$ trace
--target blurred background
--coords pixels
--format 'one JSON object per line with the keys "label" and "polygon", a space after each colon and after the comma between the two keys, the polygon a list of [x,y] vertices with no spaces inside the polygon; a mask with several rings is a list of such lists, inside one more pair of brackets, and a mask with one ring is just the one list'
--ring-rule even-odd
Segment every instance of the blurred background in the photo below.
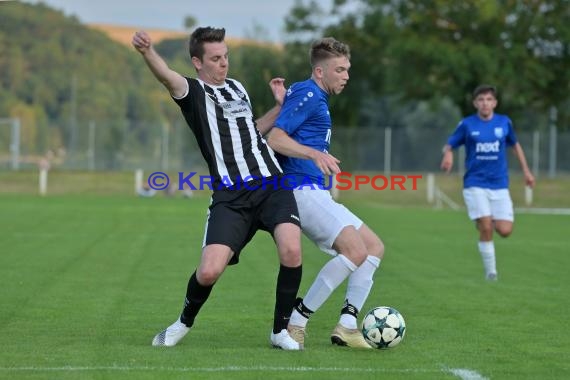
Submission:
{"label": "blurred background", "polygon": [[[352,63],[350,84],[341,95],[330,99],[334,129],[331,153],[341,159],[344,171],[380,173],[438,173],[443,143],[462,117],[472,113],[471,92],[481,82],[498,86],[499,104],[496,112],[510,115],[533,172],[538,178],[539,205],[570,207],[570,107],[570,1],[564,0],[543,1],[529,0],[480,1],[376,0],[286,1],[270,10],[264,2],[251,0],[234,9],[226,1],[215,11],[187,2],[163,2],[150,18],[136,17],[129,0],[115,6],[102,4],[81,8],[86,2],[0,1],[0,192],[37,192],[37,168],[50,168],[50,178],[60,178],[59,183],[50,180],[50,189],[60,192],[100,191],[113,175],[121,178],[127,187],[111,187],[110,192],[132,192],[133,170],[178,172],[205,171],[205,165],[191,133],[177,107],[129,43],[134,32],[141,28],[148,30],[159,52],[175,70],[193,77],[187,50],[187,37],[195,27],[209,25],[227,28],[230,51],[230,76],[243,82],[253,101],[254,112],[259,116],[274,105],[268,83],[273,76],[284,76],[288,84],[309,77],[308,48],[311,41],[327,34],[351,45]],[[454,177],[441,179],[461,187],[461,151]],[[519,173],[518,163],[513,155],[510,161],[515,179]]]}

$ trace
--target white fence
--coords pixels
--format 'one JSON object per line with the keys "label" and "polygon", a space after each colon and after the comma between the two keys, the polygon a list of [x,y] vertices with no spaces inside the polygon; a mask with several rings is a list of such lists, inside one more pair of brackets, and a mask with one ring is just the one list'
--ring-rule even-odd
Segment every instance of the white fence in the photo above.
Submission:
{"label": "white fence", "polygon": [[[77,131],[73,150],[52,141],[44,142],[45,151],[41,151],[38,144],[34,147],[22,135],[20,120],[4,118],[0,120],[0,169],[34,168],[42,159],[47,159],[53,168],[80,170],[133,170],[139,168],[147,170],[194,170],[206,168],[191,131],[182,120],[174,125],[135,125],[127,123],[84,123]],[[451,130],[406,127],[394,129],[389,127],[365,128],[343,128],[335,127],[330,152],[341,160],[341,169],[349,171],[375,171],[387,174],[394,172],[433,172],[439,170],[442,148]],[[570,132],[557,132],[554,127],[545,131],[519,132],[518,137],[526,153],[527,159],[536,177],[547,174],[552,178],[560,172],[570,173]],[[460,150],[455,171],[463,172],[463,154]],[[519,171],[517,160],[510,159],[512,171]]]}

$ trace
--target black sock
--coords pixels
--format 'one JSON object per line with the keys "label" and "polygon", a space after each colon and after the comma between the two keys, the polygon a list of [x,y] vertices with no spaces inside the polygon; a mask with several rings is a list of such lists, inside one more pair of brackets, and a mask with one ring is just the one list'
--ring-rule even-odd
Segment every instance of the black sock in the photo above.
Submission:
{"label": "black sock", "polygon": [[299,313],[304,317],[308,319],[310,318],[310,317],[314,312],[305,306],[305,305],[302,298],[297,298],[296,301],[295,306],[295,310]]}
{"label": "black sock", "polygon": [[194,272],[190,278],[188,283],[186,296],[182,313],[180,317],[181,322],[185,324],[188,328],[192,326],[195,318],[203,304],[205,303],[208,298],[213,287],[213,285],[207,286],[203,286],[199,284],[196,278],[196,272]]}
{"label": "black sock", "polygon": [[358,314],[359,310],[354,306],[351,304],[349,304],[347,299],[346,299],[340,314],[349,314],[355,317],[356,318],[358,318]]}
{"label": "black sock", "polygon": [[278,276],[276,288],[276,299],[274,315],[273,333],[278,333],[287,328],[291,313],[295,304],[295,300],[300,286],[302,274],[302,265],[294,268],[281,265]]}

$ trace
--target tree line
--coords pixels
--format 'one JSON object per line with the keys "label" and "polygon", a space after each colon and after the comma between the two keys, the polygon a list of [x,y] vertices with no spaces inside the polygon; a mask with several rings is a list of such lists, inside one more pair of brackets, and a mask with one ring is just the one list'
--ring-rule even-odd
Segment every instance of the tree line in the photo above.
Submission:
{"label": "tree line", "polygon": [[[533,130],[547,127],[551,108],[558,110],[558,128],[565,129],[570,125],[570,22],[570,2],[566,0],[539,1],[529,0],[506,0],[494,2],[471,0],[456,2],[429,0],[334,0],[330,9],[322,9],[315,0],[298,0],[285,19],[288,39],[283,45],[252,42],[230,43],[230,76],[244,82],[253,102],[254,112],[259,115],[272,106],[274,101],[267,83],[273,76],[284,76],[288,84],[309,77],[308,50],[312,39],[329,34],[351,45],[352,57],[351,80],[343,95],[331,98],[331,112],[335,126],[355,128],[361,126],[421,128],[454,127],[460,116],[472,112],[470,93],[480,83],[493,83],[499,88],[500,104],[498,112],[510,114],[519,129]],[[129,144],[143,143],[160,133],[153,125],[171,126],[181,117],[177,108],[132,48],[114,42],[101,32],[89,28],[72,16],[68,16],[41,3],[2,2],[0,6],[0,117],[19,117],[22,121],[22,139],[28,150],[38,152],[57,146],[70,147],[77,143],[75,134],[90,121],[109,124],[105,137],[108,151],[120,150],[124,143],[125,129],[137,138],[129,140]],[[189,76],[195,75],[187,53],[187,39],[162,41],[156,47],[174,69]]]}

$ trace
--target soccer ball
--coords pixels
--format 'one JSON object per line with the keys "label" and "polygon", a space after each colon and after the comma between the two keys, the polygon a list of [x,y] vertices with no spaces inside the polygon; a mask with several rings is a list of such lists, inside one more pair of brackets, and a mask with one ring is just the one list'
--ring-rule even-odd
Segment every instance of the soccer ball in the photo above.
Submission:
{"label": "soccer ball", "polygon": [[401,314],[394,308],[386,306],[381,306],[371,309],[365,316],[362,323],[362,331],[364,338],[373,348],[384,349],[395,347],[403,340],[405,334],[406,326],[405,321]]}

